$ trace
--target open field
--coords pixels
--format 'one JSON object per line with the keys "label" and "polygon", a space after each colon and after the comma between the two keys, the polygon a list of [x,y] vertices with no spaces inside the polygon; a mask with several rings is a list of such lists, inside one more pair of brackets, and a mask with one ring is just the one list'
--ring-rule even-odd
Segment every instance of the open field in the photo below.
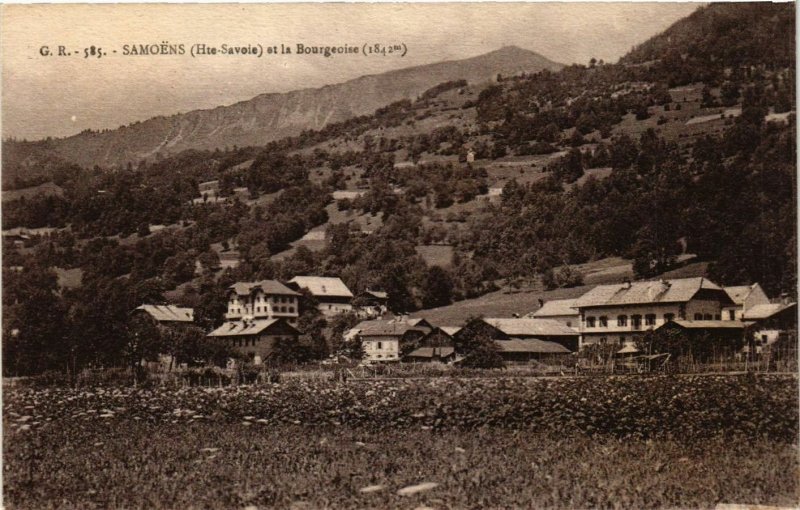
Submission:
{"label": "open field", "polygon": [[793,506],[798,500],[796,377],[766,376],[657,377],[543,379],[447,378],[398,381],[296,381],[249,387],[169,389],[93,388],[88,390],[6,388],[4,419],[4,491],[7,508],[255,507],[262,508],[472,508],[480,507],[607,508],[712,507],[720,502]]}
{"label": "open field", "polygon": [[[6,508],[246,508],[416,508],[424,506],[434,508],[656,508],[660,507],[711,508],[718,503],[746,503],[790,506],[798,501],[796,449],[790,445],[762,440],[731,442],[716,440],[689,446],[676,441],[626,441],[609,438],[591,439],[567,432],[557,436],[496,430],[444,434],[425,430],[399,431],[389,429],[372,435],[351,429],[321,429],[298,426],[271,427],[208,423],[154,425],[132,421],[120,427],[107,423],[91,427],[76,427],[72,424],[20,438],[6,438],[4,487]],[[406,487],[425,489],[425,482],[437,486],[405,496],[397,492]]]}

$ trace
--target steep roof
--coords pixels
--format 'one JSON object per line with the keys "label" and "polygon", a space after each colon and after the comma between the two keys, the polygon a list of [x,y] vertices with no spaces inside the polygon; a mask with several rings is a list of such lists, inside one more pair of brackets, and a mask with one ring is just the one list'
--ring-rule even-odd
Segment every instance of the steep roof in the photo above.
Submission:
{"label": "steep roof", "polygon": [[579,334],[573,329],[558,321],[550,319],[516,318],[488,318],[483,320],[494,327],[511,337],[518,336],[575,336]]}
{"label": "steep roof", "polygon": [[572,307],[575,303],[576,299],[562,299],[560,300],[552,300],[545,302],[541,308],[530,314],[530,317],[546,317],[571,315],[579,316],[578,310]]}
{"label": "steep roof", "polygon": [[460,327],[445,326],[439,328],[451,337],[457,334],[462,328]]}
{"label": "steep roof", "polygon": [[299,287],[308,289],[314,297],[345,297],[352,298],[353,294],[340,278],[332,277],[304,276],[296,276],[289,281],[292,283],[296,283]]}
{"label": "steep roof", "polygon": [[388,299],[388,293],[383,291],[366,290],[362,293],[370,295],[378,299]]}
{"label": "steep roof", "polygon": [[574,304],[575,308],[606,306],[663,303],[677,303],[690,301],[701,289],[721,291],[719,286],[702,277],[677,279],[635,282],[628,284],[600,285],[589,291],[577,299]]}
{"label": "steep roof", "polygon": [[559,343],[534,339],[523,339],[514,338],[507,340],[495,340],[495,343],[502,352],[519,353],[553,354],[560,353],[570,353],[571,351]]}
{"label": "steep roof", "polygon": [[743,315],[743,319],[752,320],[758,320],[767,319],[789,308],[796,306],[796,303],[783,304],[783,303],[771,303],[767,304],[762,304],[756,305],[745,311]]}
{"label": "steep roof", "polygon": [[734,303],[738,305],[742,305],[755,286],[736,286],[724,287],[725,291]]}
{"label": "steep roof", "polygon": [[145,304],[136,308],[136,310],[141,310],[147,313],[157,321],[160,322],[193,322],[193,308],[183,308],[172,305],[153,305]]}
{"label": "steep roof", "polygon": [[[259,334],[282,320],[280,319],[270,319],[266,320],[242,321],[227,322],[207,335],[213,337],[220,337],[241,336]],[[292,326],[284,322],[285,326],[294,329]]]}
{"label": "steep roof", "polygon": [[230,286],[229,289],[235,291],[237,295],[248,295],[257,288],[260,288],[265,294],[276,295],[282,295],[299,296],[300,294],[290,289],[281,283],[275,280],[263,280],[258,282],[238,282]]}

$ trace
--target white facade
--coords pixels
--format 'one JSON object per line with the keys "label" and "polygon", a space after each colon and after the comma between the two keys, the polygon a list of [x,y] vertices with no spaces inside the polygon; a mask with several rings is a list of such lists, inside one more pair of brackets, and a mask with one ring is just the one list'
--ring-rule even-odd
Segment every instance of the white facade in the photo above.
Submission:
{"label": "white facade", "polygon": [[607,342],[613,342],[621,344],[632,343],[635,335],[640,335],[649,330],[653,330],[661,326],[670,320],[680,319],[693,320],[721,320],[721,307],[719,301],[711,300],[693,300],[686,303],[660,303],[601,307],[582,309],[580,317],[581,346],[597,343],[605,338]]}
{"label": "white facade", "polygon": [[229,320],[286,318],[290,324],[294,324],[299,316],[297,297],[285,295],[275,295],[265,294],[261,289],[257,289],[248,295],[239,295],[233,292],[229,293],[228,310],[224,317]]}
{"label": "white facade", "polygon": [[373,362],[399,361],[400,357],[399,341],[397,338],[388,337],[378,339],[374,338],[370,339],[366,339],[362,341],[364,352],[364,361]]}

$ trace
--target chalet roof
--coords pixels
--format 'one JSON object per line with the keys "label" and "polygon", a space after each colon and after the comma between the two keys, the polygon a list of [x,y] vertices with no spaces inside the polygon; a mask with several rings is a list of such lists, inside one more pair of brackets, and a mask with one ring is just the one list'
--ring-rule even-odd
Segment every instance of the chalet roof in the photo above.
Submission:
{"label": "chalet roof", "polygon": [[[215,330],[208,334],[209,337],[223,337],[242,336],[258,334],[263,332],[282,320],[280,319],[267,319],[265,320],[241,321],[235,321],[227,322]],[[294,329],[292,326],[283,322],[288,327]]]}
{"label": "chalet roof", "polygon": [[454,347],[443,346],[445,347],[421,347],[416,349],[407,355],[409,357],[423,358],[446,357],[453,355],[454,351]]}
{"label": "chalet roof", "polygon": [[579,316],[577,309],[573,308],[576,299],[562,299],[560,300],[552,300],[545,302],[541,308],[530,314],[530,317],[536,318],[537,317],[546,317],[570,315]]}
{"label": "chalet roof", "polygon": [[509,336],[574,336],[579,335],[575,330],[558,321],[550,319],[530,318],[486,318],[484,321]]}
{"label": "chalet roof", "polygon": [[742,286],[736,286],[724,287],[725,291],[733,302],[738,305],[742,305],[745,301],[748,296],[755,286],[755,284],[751,286],[746,285]]}
{"label": "chalet roof", "polygon": [[183,308],[172,305],[152,305],[146,304],[138,307],[134,310],[141,310],[147,313],[157,321],[160,322],[193,322],[193,308]]}
{"label": "chalet roof", "polygon": [[384,321],[383,323],[371,325],[361,330],[359,334],[362,336],[403,336],[407,331],[413,330],[422,332],[422,331],[405,322]]}
{"label": "chalet roof", "polygon": [[451,337],[457,334],[457,333],[463,328],[459,327],[445,326],[447,327],[441,327],[439,328]]}
{"label": "chalet roof", "polygon": [[304,276],[296,276],[290,280],[290,283],[296,283],[299,287],[308,289],[314,297],[345,297],[352,298],[353,294],[340,278],[332,277]]}
{"label": "chalet roof", "polygon": [[366,290],[361,294],[364,294],[369,295],[378,299],[384,300],[388,299],[388,293],[383,291]]}
{"label": "chalet roof", "polygon": [[760,320],[767,319],[789,308],[796,306],[796,303],[790,303],[786,304],[782,303],[770,303],[768,304],[762,304],[756,305],[746,310],[743,315],[743,319],[750,320]]}
{"label": "chalet roof", "polygon": [[434,326],[424,318],[409,318],[404,321],[408,324],[413,327],[424,327],[433,328]]}
{"label": "chalet roof", "polygon": [[518,353],[554,354],[561,353],[570,353],[571,351],[559,343],[549,341],[545,341],[537,339],[525,339],[513,338],[508,340],[495,340],[495,344],[497,345],[501,352]]}
{"label": "chalet roof", "polygon": [[668,322],[661,326],[662,327],[673,323],[685,329],[729,329],[733,330],[738,329],[743,329],[753,323],[744,322],[737,320],[673,320],[675,321]]}
{"label": "chalet roof", "polygon": [[715,290],[722,290],[719,286],[702,277],[677,279],[635,282],[627,284],[599,285],[574,301],[575,308],[607,306],[661,303],[677,303],[690,301],[700,289]]}
{"label": "chalet roof", "polygon": [[229,290],[235,291],[237,295],[248,295],[259,287],[264,294],[273,295],[282,295],[299,296],[300,294],[290,289],[281,283],[275,280],[263,280],[258,282],[238,282],[229,287]]}

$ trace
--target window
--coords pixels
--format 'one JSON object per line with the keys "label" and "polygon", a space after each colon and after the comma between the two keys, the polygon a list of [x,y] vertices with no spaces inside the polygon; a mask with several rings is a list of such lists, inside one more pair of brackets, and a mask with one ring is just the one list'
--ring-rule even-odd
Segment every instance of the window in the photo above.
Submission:
{"label": "window", "polygon": [[294,307],[289,307],[289,313],[294,313]]}
{"label": "window", "polygon": [[714,317],[710,314],[704,314],[703,319],[706,320],[712,320],[712,317]]}
{"label": "window", "polygon": [[602,327],[608,327],[608,318],[605,316],[601,316],[599,319],[599,326]]}
{"label": "window", "polygon": [[664,321],[667,322],[673,321],[675,317],[675,315],[671,313],[668,313],[664,314]]}
{"label": "window", "polygon": [[566,326],[568,327],[572,327],[572,325],[571,321],[566,321]]}
{"label": "window", "polygon": [[642,316],[640,315],[633,315],[631,318],[632,322],[633,329],[637,329],[641,328],[642,322]]}
{"label": "window", "polygon": [[703,319],[703,315],[700,313],[695,313],[694,316],[694,320],[701,320]]}
{"label": "window", "polygon": [[376,349],[382,349],[382,341],[381,343],[380,341],[376,343]]}
{"label": "window", "polygon": [[656,315],[654,314],[649,314],[645,315],[645,324],[648,326],[654,326],[656,321]]}
{"label": "window", "polygon": [[767,345],[768,341],[768,336],[765,334],[764,333],[761,337],[761,345]]}
{"label": "window", "polygon": [[620,335],[619,338],[619,344],[622,345],[625,343],[626,339],[626,337],[622,335]]}
{"label": "window", "polygon": [[679,314],[678,314],[681,319],[685,319],[686,317],[686,307],[685,303],[681,303],[679,307]]}
{"label": "window", "polygon": [[282,313],[286,313],[286,308],[285,306],[281,306],[280,308],[280,312]]}
{"label": "window", "polygon": [[586,327],[589,328],[594,328],[595,326],[595,317],[591,316],[586,318]]}
{"label": "window", "polygon": [[719,314],[715,314],[714,318],[716,319],[714,320],[721,320],[721,315]]}
{"label": "window", "polygon": [[627,316],[625,315],[619,315],[617,319],[617,325],[620,326],[627,326]]}
{"label": "window", "polygon": [[735,310],[729,310],[729,320],[735,320]]}

